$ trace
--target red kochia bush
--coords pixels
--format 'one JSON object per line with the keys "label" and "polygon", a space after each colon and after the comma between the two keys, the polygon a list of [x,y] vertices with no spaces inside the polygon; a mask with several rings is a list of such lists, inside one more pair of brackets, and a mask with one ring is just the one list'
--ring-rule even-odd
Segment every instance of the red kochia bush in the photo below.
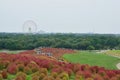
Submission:
{"label": "red kochia bush", "polygon": [[42,73],[47,76],[48,74],[48,70],[45,68],[41,68],[40,67],[39,72]]}
{"label": "red kochia bush", "polygon": [[94,74],[93,76],[94,80],[104,80],[103,77],[98,74]]}
{"label": "red kochia bush", "polygon": [[99,67],[97,66],[92,66],[94,67],[90,67],[91,72],[93,73],[97,73],[99,71]]}
{"label": "red kochia bush", "polygon": [[[72,74],[76,75],[75,76],[74,80],[120,80],[120,70],[108,70],[101,67],[95,66],[91,66],[87,65],[77,64],[65,62],[60,62],[57,60],[50,57],[44,56],[42,56],[38,54],[20,53],[22,54],[0,54],[0,67],[1,71],[3,71],[2,73],[0,73],[1,76],[0,77],[5,78],[7,78],[7,73],[14,74],[15,74],[19,71],[25,72],[27,74],[31,74],[35,76],[32,76],[32,80],[40,80],[38,79],[44,80],[42,79],[46,80],[46,79],[50,80],[50,76],[52,77],[51,79],[54,78],[54,80],[69,80],[69,78],[73,77]],[[57,55],[54,56],[58,56],[59,58],[59,53],[61,55],[61,51],[63,54],[65,51],[64,49],[54,49],[49,48],[49,49],[44,51],[48,52],[50,51],[55,53],[52,55],[57,54]],[[16,80],[24,80],[21,76],[17,76],[19,77],[16,77]],[[8,72],[4,72],[3,69],[6,67],[7,71]],[[48,71],[52,72],[50,74],[49,76],[48,74],[49,73]],[[60,50],[60,52],[58,51]],[[63,73],[65,74],[62,74]]]}
{"label": "red kochia bush", "polygon": [[110,78],[106,75],[102,77],[105,79],[103,80],[110,80]]}
{"label": "red kochia bush", "polygon": [[7,71],[11,74],[16,74],[18,71],[17,65],[13,63],[9,65],[7,69]]}
{"label": "red kochia bush", "polygon": [[32,73],[37,72],[39,70],[39,66],[35,63],[37,62],[32,61],[26,66],[29,67],[31,69]]}
{"label": "red kochia bush", "polygon": [[101,76],[105,76],[106,74],[104,70],[101,70],[97,73],[100,74]]}
{"label": "red kochia bush", "polygon": [[74,64],[74,70],[73,68],[74,73],[78,72],[80,70],[81,66],[80,64]]}
{"label": "red kochia bush", "polygon": [[83,74],[85,78],[90,78],[91,77],[91,73],[88,71],[84,71]]}
{"label": "red kochia bush", "polygon": [[26,74],[22,72],[18,72],[16,76],[15,80],[26,80],[27,75]]}
{"label": "red kochia bush", "polygon": [[27,75],[32,74],[32,72],[31,67],[30,69],[27,65],[24,69],[24,73],[29,74]]}
{"label": "red kochia bush", "polygon": [[55,72],[59,74],[63,72],[64,71],[63,68],[59,67],[60,68],[54,68],[53,67],[52,72]]}
{"label": "red kochia bush", "polygon": [[114,71],[108,70],[106,73],[110,78],[115,76],[116,75]]}
{"label": "red kochia bush", "polygon": [[95,80],[92,78],[87,78],[84,80]]}
{"label": "red kochia bush", "polygon": [[57,78],[58,74],[56,72],[52,72],[50,75],[54,78]]}
{"label": "red kochia bush", "polygon": [[38,63],[40,67],[47,68],[48,70],[52,68],[52,65],[55,65],[51,63],[53,62],[52,61],[44,60],[43,60],[39,63]]}
{"label": "red kochia bush", "polygon": [[51,76],[47,76],[42,79],[44,80],[57,80],[55,79]]}
{"label": "red kochia bush", "polygon": [[74,64],[70,63],[67,64],[67,62],[64,67],[67,68],[68,68],[72,70],[74,69]]}
{"label": "red kochia bush", "polygon": [[5,70],[4,70],[1,72],[3,79],[7,79],[8,75],[7,71]]}
{"label": "red kochia bush", "polygon": [[25,68],[24,64],[23,65],[22,63],[17,65],[18,67],[18,71],[24,71],[24,66]]}
{"label": "red kochia bush", "polygon": [[7,60],[0,60],[0,70],[7,68],[7,67],[10,62]]}
{"label": "red kochia bush", "polygon": [[77,74],[75,75],[83,75],[83,71],[79,71],[75,73]]}
{"label": "red kochia bush", "polygon": [[42,72],[39,76],[39,80],[43,80],[43,77],[44,79],[46,75],[43,73]]}
{"label": "red kochia bush", "polygon": [[64,68],[64,72],[66,72],[70,77],[72,75],[73,71],[72,70],[68,68]]}
{"label": "red kochia bush", "polygon": [[35,75],[34,77],[33,75],[31,80],[39,80],[39,76]]}
{"label": "red kochia bush", "polygon": [[44,53],[52,53],[53,56],[57,58],[59,58],[63,55],[67,53],[71,54],[69,53],[75,53],[75,51],[70,49],[57,48],[50,48],[46,47],[44,48],[40,48],[40,50]]}

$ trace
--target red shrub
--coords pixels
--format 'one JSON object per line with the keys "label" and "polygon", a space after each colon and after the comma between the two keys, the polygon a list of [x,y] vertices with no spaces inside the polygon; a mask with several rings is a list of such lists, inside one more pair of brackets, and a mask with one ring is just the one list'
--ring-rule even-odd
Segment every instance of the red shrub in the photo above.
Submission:
{"label": "red shrub", "polygon": [[18,68],[16,64],[12,63],[14,64],[10,64],[7,69],[8,73],[12,74],[16,74],[18,72]]}
{"label": "red shrub", "polygon": [[74,64],[74,70],[73,68],[74,73],[78,72],[80,69],[81,65],[79,64]]}
{"label": "red shrub", "polygon": [[106,75],[102,77],[105,79],[103,80],[110,80],[110,78]]}
{"label": "red shrub", "polygon": [[18,72],[16,76],[15,80],[26,80],[27,76],[26,74],[22,72]]}
{"label": "red shrub", "polygon": [[64,72],[68,73],[69,76],[71,76],[73,72],[72,70],[68,68],[64,68]]}
{"label": "red shrub", "polygon": [[99,71],[99,67],[97,66],[92,66],[94,67],[90,67],[90,71],[93,73],[97,73]]}
{"label": "red shrub", "polygon": [[7,67],[10,62],[7,60],[0,60],[0,70],[7,68]]}
{"label": "red shrub", "polygon": [[113,77],[111,78],[109,79],[111,80],[118,80],[117,77]]}
{"label": "red shrub", "polygon": [[56,72],[52,72],[50,75],[54,78],[57,78],[58,74]]}
{"label": "red shrub", "polygon": [[44,79],[46,75],[43,73],[42,72],[39,76],[39,80],[43,80]]}
{"label": "red shrub", "polygon": [[39,66],[33,61],[32,61],[26,66],[29,67],[32,71],[32,73],[37,72],[39,70]]}
{"label": "red shrub", "polygon": [[110,78],[116,75],[114,71],[108,70],[106,73]]}
{"label": "red shrub", "polygon": [[39,76],[35,75],[34,77],[33,75],[31,80],[39,80]]}
{"label": "red shrub", "polygon": [[28,67],[25,67],[24,69],[24,73],[28,74],[26,75],[32,74],[32,70]]}
{"label": "red shrub", "polygon": [[41,68],[40,67],[39,72],[44,74],[45,75],[49,74],[48,73],[48,70],[45,68]]}
{"label": "red shrub", "polygon": [[83,74],[85,78],[90,78],[92,74],[93,73],[91,73],[88,71],[84,71]]}
{"label": "red shrub", "polygon": [[7,71],[5,70],[4,70],[1,72],[3,79],[7,79],[8,75]]}
{"label": "red shrub", "polygon": [[18,64],[17,66],[19,71],[24,71],[24,66],[25,68],[24,64]]}
{"label": "red shrub", "polygon": [[52,72],[55,72],[59,74],[63,72],[64,71],[63,68],[59,67],[60,68],[54,68],[53,67]]}
{"label": "red shrub", "polygon": [[98,74],[102,75],[100,76],[105,76],[106,74],[104,70],[99,70]]}
{"label": "red shrub", "polygon": [[[0,73],[1,76],[0,77],[7,78],[7,72],[9,73],[11,74],[15,74],[19,71],[22,71],[26,73],[27,74],[32,74],[32,80],[39,80],[39,79],[43,80],[43,79],[45,80],[54,78],[54,80],[67,80],[72,76],[70,75],[75,74],[75,78],[74,80],[106,80],[113,80],[117,79],[120,80],[120,70],[108,70],[102,67],[94,66],[84,65],[71,63],[65,62],[60,62],[57,60],[46,56],[42,56],[34,53],[33,49],[32,51],[23,52],[19,54],[0,54],[0,67],[1,71],[6,68],[7,68],[7,71],[8,72],[2,71],[4,72]],[[54,54],[52,55],[55,56],[57,58],[58,58],[64,54],[64,53],[69,52],[73,52],[73,50],[60,49],[52,48],[43,48],[42,50],[47,53],[49,52]],[[23,77],[17,75],[16,80],[24,80]],[[48,69],[51,73],[49,76],[48,73]],[[52,78],[49,77],[51,76]]]}
{"label": "red shrub", "polygon": [[44,80],[56,80],[51,76],[47,76],[42,79]]}
{"label": "red shrub", "polygon": [[104,78],[98,74],[94,74],[93,76],[94,80],[104,80]]}

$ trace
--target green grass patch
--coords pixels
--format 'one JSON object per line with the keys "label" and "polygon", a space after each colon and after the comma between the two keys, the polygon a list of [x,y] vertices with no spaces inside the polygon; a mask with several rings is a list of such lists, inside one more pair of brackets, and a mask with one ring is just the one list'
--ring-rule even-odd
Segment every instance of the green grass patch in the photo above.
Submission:
{"label": "green grass patch", "polygon": [[[7,80],[14,80],[16,77],[16,75],[13,75],[9,74]],[[31,80],[31,75],[27,75],[27,76],[26,80]]]}
{"label": "green grass patch", "polygon": [[7,80],[11,80],[15,79],[15,75],[13,75],[9,74]]}
{"label": "green grass patch", "polygon": [[104,67],[108,69],[117,69],[116,64],[120,62],[120,59],[115,57],[110,56],[105,54],[100,54],[93,52],[84,51],[80,51],[74,54],[66,54],[62,57],[69,61],[73,63],[88,64],[92,66],[99,66]]}
{"label": "green grass patch", "polygon": [[25,51],[26,50],[0,50],[0,52],[3,52],[13,54],[17,54],[17,53]]}

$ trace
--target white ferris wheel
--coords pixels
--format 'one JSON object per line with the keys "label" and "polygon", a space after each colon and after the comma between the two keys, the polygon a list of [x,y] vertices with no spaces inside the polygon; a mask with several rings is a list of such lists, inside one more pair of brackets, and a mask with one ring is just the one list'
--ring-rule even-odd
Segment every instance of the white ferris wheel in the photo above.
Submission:
{"label": "white ferris wheel", "polygon": [[28,20],[24,22],[23,27],[23,32],[26,33],[35,33],[37,30],[37,24],[35,22],[31,20]]}

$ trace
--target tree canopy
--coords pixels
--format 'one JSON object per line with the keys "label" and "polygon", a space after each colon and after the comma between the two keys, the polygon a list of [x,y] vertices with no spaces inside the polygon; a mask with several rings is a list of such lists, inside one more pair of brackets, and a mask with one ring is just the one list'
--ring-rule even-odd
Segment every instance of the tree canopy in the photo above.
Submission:
{"label": "tree canopy", "polygon": [[64,48],[76,49],[85,50],[93,50],[110,49],[120,49],[120,37],[119,35],[107,34],[69,34],[71,33],[67,34],[58,33],[54,34],[31,34],[25,35],[27,34],[13,33],[0,33],[0,49],[18,50],[27,49],[33,49],[37,47],[47,47]]}

